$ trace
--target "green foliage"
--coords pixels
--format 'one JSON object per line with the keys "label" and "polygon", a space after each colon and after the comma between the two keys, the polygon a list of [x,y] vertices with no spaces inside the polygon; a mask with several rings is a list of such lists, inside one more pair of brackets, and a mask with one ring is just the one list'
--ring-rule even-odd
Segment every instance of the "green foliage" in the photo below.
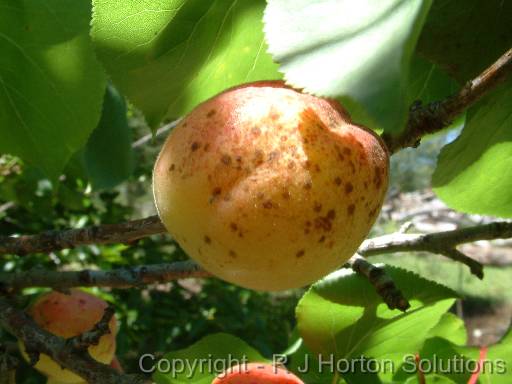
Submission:
{"label": "green foliage", "polygon": [[89,37],[90,3],[86,0],[75,1],[72,7],[66,0],[51,0],[42,2],[1,0],[0,5],[0,117],[0,150],[16,155],[45,172],[52,179],[56,179],[74,152],[83,147],[99,119],[101,110],[101,102],[105,86],[105,75],[95,57]]}
{"label": "green foliage", "polygon": [[409,65],[415,44],[431,2],[422,0],[403,1],[359,2],[349,1],[269,0],[265,16],[265,30],[270,50],[289,83],[312,93],[341,99],[342,103],[347,106],[356,121],[377,128],[393,131],[400,131],[405,124],[407,111],[407,86]]}
{"label": "green foliage", "polygon": [[512,217],[512,147],[512,88],[508,82],[479,105],[469,110],[467,118],[467,122],[460,136],[455,141],[444,148],[439,158],[438,165],[433,177],[434,191],[451,207],[466,212],[484,214],[502,217]]}
{"label": "green foliage", "polygon": [[[155,373],[152,378],[159,384],[166,384],[188,382],[202,384],[210,384],[216,375],[223,373],[224,370],[235,364],[253,362],[265,362],[266,360],[255,350],[243,341],[228,334],[215,334],[206,337],[190,347],[183,350],[168,353],[164,355],[163,359],[174,363],[181,362],[176,366],[176,370],[166,373]],[[203,369],[197,368],[197,363],[204,360],[204,365]],[[181,364],[187,365],[187,361],[189,368],[196,366],[196,369],[182,369]],[[216,365],[212,368],[206,369],[208,362]]]}
{"label": "green foliage", "polygon": [[102,115],[98,125],[91,135],[87,143],[83,153],[86,171],[89,180],[94,188],[112,188],[129,177],[133,169],[133,165],[132,139],[127,120],[127,112],[125,100],[112,86],[108,86],[104,98]]}
{"label": "green foliage", "polygon": [[462,2],[455,0],[435,0],[426,21],[418,42],[417,52],[439,66],[462,84],[482,71],[511,47],[512,39],[512,2],[500,0],[466,0]]}
{"label": "green foliage", "polygon": [[264,1],[260,0],[224,1],[185,0],[112,2],[95,0],[92,27],[92,34],[97,53],[116,86],[139,108],[143,111],[150,126],[154,128],[165,117],[176,118],[189,111],[199,103],[233,85],[261,79],[278,78],[277,67],[266,52],[261,23]]}
{"label": "green foliage", "polygon": [[408,271],[394,267],[386,266],[385,270],[402,291],[411,303],[411,309],[405,313],[388,309],[369,281],[349,270],[340,270],[314,284],[298,304],[297,311],[298,328],[307,346],[314,351],[325,354],[334,353],[341,358],[350,358],[362,355],[377,358],[399,352],[410,353],[420,346],[427,336],[428,330],[438,323],[442,315],[453,303],[453,298],[457,296],[454,292],[447,288],[424,279]]}

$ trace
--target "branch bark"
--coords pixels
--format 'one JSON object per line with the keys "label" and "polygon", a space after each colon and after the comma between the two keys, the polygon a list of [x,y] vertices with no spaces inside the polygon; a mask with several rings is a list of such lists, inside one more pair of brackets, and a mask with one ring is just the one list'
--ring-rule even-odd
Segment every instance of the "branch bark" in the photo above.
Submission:
{"label": "branch bark", "polygon": [[407,234],[399,233],[366,240],[361,246],[358,252],[364,256],[370,256],[384,253],[421,251],[444,255],[453,260],[464,263],[470,268],[471,272],[480,278],[483,278],[483,267],[480,263],[457,250],[456,247],[461,244],[482,240],[488,240],[508,238],[512,238],[512,222],[497,222],[486,224],[449,231],[429,234]]}
{"label": "branch bark", "polygon": [[72,371],[90,383],[117,384],[134,384],[151,383],[144,376],[138,375],[125,375],[117,373],[115,370],[107,365],[102,364],[91,358],[87,351],[76,348],[73,344],[42,329],[27,315],[12,304],[6,296],[0,296],[0,325],[23,342],[28,351],[35,351],[46,354],[62,366]]}
{"label": "branch bark", "polygon": [[410,308],[410,304],[395,284],[391,277],[386,272],[383,268],[373,265],[357,253],[354,257],[349,260],[348,265],[350,267],[357,273],[367,278],[370,283],[374,286],[377,292],[382,298],[387,305],[389,309],[398,309],[403,312]]}
{"label": "branch bark", "polygon": [[[163,283],[185,278],[201,278],[210,277],[212,275],[191,261],[158,264],[116,269],[108,271],[94,270],[70,271],[48,271],[39,269],[22,272],[0,273],[0,286],[5,290],[17,290],[29,287],[45,287],[63,289],[75,287],[104,287],[121,288],[138,287],[155,283]],[[483,266],[477,261],[465,255],[456,249],[457,245],[482,240],[512,238],[512,222],[497,222],[493,223],[449,231],[427,234],[411,234],[397,233],[366,240],[359,248],[358,253],[366,257],[381,254],[399,252],[426,252],[440,254],[467,265],[476,276],[483,278]]]}
{"label": "branch bark", "polygon": [[413,105],[410,111],[407,125],[403,132],[396,136],[388,134],[383,134],[382,137],[388,148],[390,153],[394,153],[401,149],[408,147],[417,147],[422,137],[426,135],[439,131],[450,125],[454,119],[484,96],[512,73],[512,48],[506,52],[494,63],[475,78],[471,80],[457,93],[444,100],[430,103],[425,106],[418,104]]}
{"label": "branch bark", "polygon": [[139,287],[156,283],[163,283],[190,277],[202,278],[212,276],[192,261],[185,261],[183,262],[178,262],[147,265],[125,268],[116,269],[108,271],[96,270],[68,271],[49,271],[37,269],[24,272],[8,273],[0,273],[0,285],[7,289],[17,290],[26,287],[47,287],[57,289],[65,289],[75,287],[101,287],[122,288]]}
{"label": "branch bark", "polygon": [[164,233],[165,229],[157,215],[142,219],[116,224],[106,224],[76,229],[70,229],[59,231],[48,231],[34,235],[25,235],[17,237],[9,236],[0,236],[0,254],[12,254],[23,255],[31,253],[46,253],[75,247],[83,245],[96,244],[129,243],[148,236],[156,234]]}

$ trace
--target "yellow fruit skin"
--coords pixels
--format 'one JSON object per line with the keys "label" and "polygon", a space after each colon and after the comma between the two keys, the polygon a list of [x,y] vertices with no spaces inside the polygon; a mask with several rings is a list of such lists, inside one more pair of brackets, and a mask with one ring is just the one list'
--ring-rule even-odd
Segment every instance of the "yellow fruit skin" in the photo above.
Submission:
{"label": "yellow fruit skin", "polygon": [[166,228],[186,252],[209,272],[225,280],[251,289],[272,291],[301,287],[317,280],[342,264],[353,255],[368,233],[380,211],[388,184],[388,153],[381,141],[373,132],[352,124],[340,105],[335,102],[305,94],[284,86],[281,82],[260,82],[228,90],[199,105],[169,135],[155,164],[153,179],[154,197],[159,215]]}
{"label": "yellow fruit skin", "polygon": [[[69,295],[54,291],[41,295],[30,307],[27,312],[40,327],[51,333],[64,338],[70,338],[92,329],[101,319],[108,304],[103,300],[82,291],[73,289]],[[72,372],[62,367],[45,354],[41,354],[35,368],[49,377],[49,382],[62,383],[84,383],[84,380]],[[116,319],[112,318],[109,324],[110,333],[102,336],[98,345],[93,345],[88,348],[89,355],[98,361],[105,364],[110,364],[114,356],[116,347],[115,337],[117,329]],[[23,357],[27,358],[22,344]]]}

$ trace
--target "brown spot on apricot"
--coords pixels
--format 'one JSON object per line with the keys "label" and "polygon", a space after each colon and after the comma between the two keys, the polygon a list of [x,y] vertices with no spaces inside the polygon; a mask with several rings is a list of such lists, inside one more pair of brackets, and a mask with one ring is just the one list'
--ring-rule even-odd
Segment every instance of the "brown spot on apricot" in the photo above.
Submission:
{"label": "brown spot on apricot", "polygon": [[279,151],[273,151],[269,153],[267,161],[270,162],[279,158],[280,156],[280,155]]}
{"label": "brown spot on apricot", "polygon": [[321,204],[318,202],[314,202],[313,209],[316,212],[320,212],[322,208],[322,204]]}
{"label": "brown spot on apricot", "polygon": [[281,195],[285,200],[289,200],[291,196],[291,193],[287,189],[283,191]]}
{"label": "brown spot on apricot", "polygon": [[208,244],[211,244],[211,238],[209,236],[205,235],[204,238],[204,242]]}
{"label": "brown spot on apricot", "polygon": [[225,165],[230,165],[232,161],[231,157],[227,154],[223,154],[221,158],[221,162]]}
{"label": "brown spot on apricot", "polygon": [[237,231],[238,229],[238,227],[236,223],[232,222],[231,221],[230,226],[231,230],[233,231]]}
{"label": "brown spot on apricot", "polygon": [[232,250],[229,250],[229,256],[232,258],[236,258],[237,256],[236,252]]}
{"label": "brown spot on apricot", "polygon": [[345,146],[342,150],[342,153],[347,156],[350,156],[352,152],[352,150],[350,148],[346,147]]}
{"label": "brown spot on apricot", "polygon": [[171,164],[170,168],[169,166],[169,171],[171,172],[175,170],[175,164]]}
{"label": "brown spot on apricot", "polygon": [[340,177],[336,177],[334,180],[334,182],[337,186],[341,185],[342,181]]}
{"label": "brown spot on apricot", "polygon": [[354,204],[350,204],[347,209],[348,216],[349,215],[353,215],[355,211],[355,206]]}
{"label": "brown spot on apricot", "polygon": [[291,161],[288,163],[288,167],[287,165],[288,169],[289,169],[291,170],[295,168],[295,162]]}
{"label": "brown spot on apricot", "polygon": [[318,243],[323,243],[325,241],[326,237],[325,236],[321,236],[319,240],[318,239]]}
{"label": "brown spot on apricot", "polygon": [[328,211],[326,217],[327,219],[332,220],[335,218],[336,214],[335,210],[333,209],[332,209]]}
{"label": "brown spot on apricot", "polygon": [[331,220],[330,220],[326,217],[317,217],[315,220],[315,227],[316,229],[320,229],[326,231],[331,231],[332,227],[332,225]]}
{"label": "brown spot on apricot", "polygon": [[308,181],[304,183],[304,189],[306,190],[310,190],[312,188],[312,184],[311,181]]}
{"label": "brown spot on apricot", "polygon": [[256,167],[257,166],[261,165],[264,161],[264,153],[260,150],[256,150],[254,153],[253,163]]}
{"label": "brown spot on apricot", "polygon": [[378,167],[376,167],[375,170],[373,182],[376,187],[379,188],[381,187],[382,183],[382,175],[383,171]]}
{"label": "brown spot on apricot", "polygon": [[217,196],[221,194],[222,191],[220,187],[215,187],[214,189],[213,187],[212,194],[213,196]]}
{"label": "brown spot on apricot", "polygon": [[263,203],[263,207],[266,209],[271,209],[273,206],[273,204],[271,200],[268,200]]}
{"label": "brown spot on apricot", "polygon": [[204,151],[207,152],[209,151],[210,145],[209,143],[206,143],[203,148]]}
{"label": "brown spot on apricot", "polygon": [[191,151],[193,151],[193,152],[197,150],[200,146],[201,145],[197,142],[193,142],[191,145]]}
{"label": "brown spot on apricot", "polygon": [[206,116],[209,118],[215,115],[216,114],[216,110],[214,109],[213,109],[209,111]]}
{"label": "brown spot on apricot", "polygon": [[303,249],[301,250],[300,250],[296,253],[296,257],[299,258],[303,256],[304,256],[305,252],[305,250]]}
{"label": "brown spot on apricot", "polygon": [[345,192],[346,194],[350,194],[353,190],[354,189],[352,183],[348,182],[347,182],[345,186]]}

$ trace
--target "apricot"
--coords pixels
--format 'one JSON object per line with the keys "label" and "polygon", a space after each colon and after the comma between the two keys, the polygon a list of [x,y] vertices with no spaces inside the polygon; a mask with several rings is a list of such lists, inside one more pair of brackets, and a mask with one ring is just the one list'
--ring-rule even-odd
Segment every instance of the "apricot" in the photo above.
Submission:
{"label": "apricot", "polygon": [[266,363],[248,363],[234,366],[216,377],[212,382],[212,384],[304,384],[299,378],[292,373],[282,368]]}
{"label": "apricot", "polygon": [[288,87],[278,80],[248,84],[227,90],[199,105],[185,117],[169,135],[156,161],[153,177],[153,192],[158,213],[166,228],[185,251],[205,269],[220,278],[247,288],[272,291],[300,287],[313,282],[340,266],[353,255],[370,230],[380,211],[388,184],[388,152],[380,138],[370,130],[352,123],[344,109],[335,101],[313,96]]}
{"label": "apricot", "polygon": [[[108,304],[104,301],[92,295],[79,290],[74,289],[68,294],[53,291],[42,295],[28,308],[27,312],[40,327],[51,333],[64,338],[70,338],[90,330],[100,321]],[[83,383],[84,380],[72,372],[63,368],[48,356],[40,353],[39,359],[35,366],[37,370],[49,377],[49,382],[62,383]],[[109,323],[110,333],[102,336],[97,345],[91,345],[88,349],[89,354],[98,361],[105,364],[110,364],[114,357],[116,345],[115,337],[117,328],[116,321],[113,317]],[[21,345],[23,353],[27,359],[23,345]]]}

